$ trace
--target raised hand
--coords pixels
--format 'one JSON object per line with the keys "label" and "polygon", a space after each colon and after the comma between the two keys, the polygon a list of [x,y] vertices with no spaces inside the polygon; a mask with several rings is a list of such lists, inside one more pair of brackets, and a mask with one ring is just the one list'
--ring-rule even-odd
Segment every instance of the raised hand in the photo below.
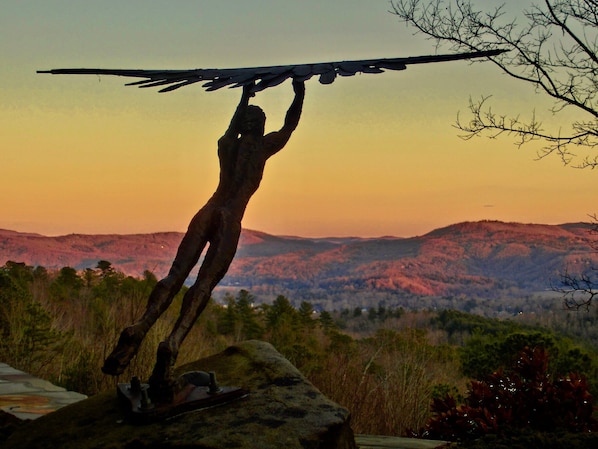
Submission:
{"label": "raised hand", "polygon": [[305,85],[304,81],[300,81],[293,78],[292,82],[293,88],[295,93],[304,93],[305,91]]}

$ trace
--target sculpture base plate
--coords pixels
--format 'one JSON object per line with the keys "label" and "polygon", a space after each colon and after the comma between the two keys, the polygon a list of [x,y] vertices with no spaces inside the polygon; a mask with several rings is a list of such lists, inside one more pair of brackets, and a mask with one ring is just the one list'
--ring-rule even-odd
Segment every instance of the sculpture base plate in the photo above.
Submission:
{"label": "sculpture base plate", "polygon": [[120,383],[117,387],[117,393],[125,405],[130,422],[137,424],[146,424],[167,419],[188,412],[222,405],[246,397],[249,393],[241,388],[233,387],[219,387],[218,391],[211,392],[209,386],[199,386],[191,383],[187,383],[175,393],[172,402],[153,404],[148,398],[150,389],[149,384],[142,384]]}

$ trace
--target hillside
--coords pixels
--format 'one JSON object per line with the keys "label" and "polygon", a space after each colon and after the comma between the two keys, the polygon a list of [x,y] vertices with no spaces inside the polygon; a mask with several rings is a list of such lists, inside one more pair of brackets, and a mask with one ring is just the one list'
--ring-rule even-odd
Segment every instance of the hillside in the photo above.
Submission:
{"label": "hillside", "polygon": [[[221,285],[270,294],[294,292],[301,297],[307,298],[339,293],[372,292],[394,295],[455,296],[491,298],[520,296],[547,290],[566,266],[570,272],[579,272],[593,263],[598,266],[598,256],[590,247],[598,245],[598,236],[591,233],[589,224],[540,225],[483,221],[462,223],[435,230],[422,236],[407,238],[309,238],[277,236],[249,230],[243,232],[237,256]],[[167,272],[183,234],[165,233],[122,235],[84,235],[76,234],[54,237],[0,230],[0,265],[10,260],[54,269],[69,266],[79,269],[94,268],[99,260],[109,260],[116,269],[137,277],[147,269],[161,277]]]}

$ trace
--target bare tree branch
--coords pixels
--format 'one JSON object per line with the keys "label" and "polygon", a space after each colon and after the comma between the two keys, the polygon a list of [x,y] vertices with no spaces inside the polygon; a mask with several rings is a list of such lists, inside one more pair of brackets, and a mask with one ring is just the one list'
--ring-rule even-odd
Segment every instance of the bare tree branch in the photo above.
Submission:
{"label": "bare tree branch", "polygon": [[469,109],[472,116],[469,120],[457,119],[456,127],[465,133],[461,137],[468,138],[484,134],[494,138],[502,134],[513,135],[518,146],[536,139],[546,144],[538,154],[540,158],[553,154],[558,155],[564,164],[582,168],[598,168],[598,156],[593,153],[598,143],[598,2],[594,0],[544,0],[542,4],[533,6],[528,10],[513,11],[516,5],[503,5],[487,11],[477,10],[469,0],[391,0],[391,12],[440,45],[447,44],[454,51],[480,51],[491,48],[505,48],[511,51],[487,58],[512,78],[528,83],[554,100],[550,114],[557,114],[567,108],[577,111],[579,118],[554,130],[543,129],[534,112],[528,121],[522,121],[518,113],[496,114],[488,105],[488,95],[477,101],[470,100]]}
{"label": "bare tree branch", "polygon": [[566,272],[560,276],[560,286],[552,288],[553,290],[563,295],[563,301],[566,308],[576,310],[583,309],[588,310],[596,296],[598,296],[598,285],[595,278],[587,274],[577,275],[573,275]]}
{"label": "bare tree branch", "polygon": [[[558,286],[553,286],[552,290],[562,294],[563,302],[566,308],[576,310],[583,309],[588,310],[594,300],[598,295],[598,267],[592,266],[583,273],[577,274],[569,273],[568,269],[560,275],[560,282]],[[593,234],[598,234],[598,215],[591,215],[592,223],[592,227],[589,232]],[[598,242],[590,245],[594,251],[598,251]]]}

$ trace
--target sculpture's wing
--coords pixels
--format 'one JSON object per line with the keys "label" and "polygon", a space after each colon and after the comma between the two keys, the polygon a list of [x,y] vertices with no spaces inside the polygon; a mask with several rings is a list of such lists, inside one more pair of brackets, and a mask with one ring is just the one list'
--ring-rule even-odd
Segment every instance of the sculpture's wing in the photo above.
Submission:
{"label": "sculpture's wing", "polygon": [[226,69],[157,70],[95,69],[55,69],[43,71],[37,73],[112,75],[144,79],[127,84],[145,88],[165,86],[159,92],[168,92],[189,85],[200,82],[206,82],[202,85],[208,92],[225,87],[238,87],[249,84],[256,84],[252,91],[257,92],[279,84],[290,78],[304,81],[309,79],[313,76],[319,76],[319,82],[323,84],[330,84],[339,76],[352,76],[358,73],[381,73],[385,70],[404,70],[408,65],[479,58],[496,56],[506,50],[492,50],[478,52],[396,58],[363,60],[291,65]]}

